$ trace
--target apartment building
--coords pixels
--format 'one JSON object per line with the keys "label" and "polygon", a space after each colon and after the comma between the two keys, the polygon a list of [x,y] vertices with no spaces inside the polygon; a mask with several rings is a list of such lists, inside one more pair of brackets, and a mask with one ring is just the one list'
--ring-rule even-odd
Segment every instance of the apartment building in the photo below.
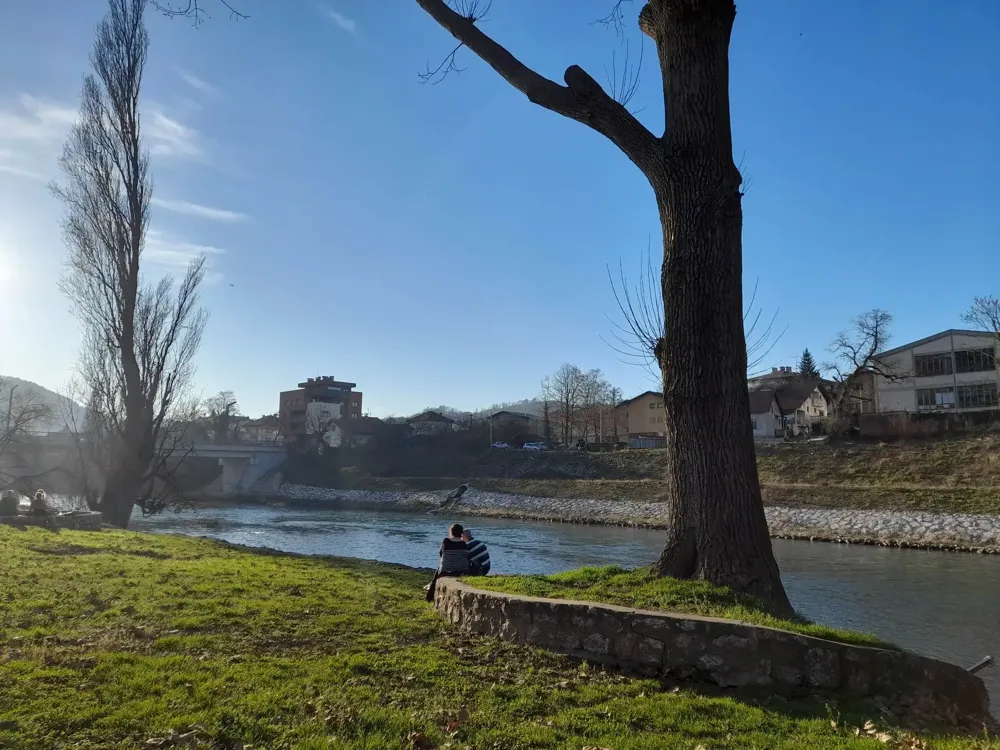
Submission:
{"label": "apartment building", "polygon": [[893,377],[875,376],[875,392],[876,412],[948,411],[963,412],[1000,408],[998,396],[999,379],[996,364],[997,337],[989,332],[951,329],[881,353],[877,357],[883,369]]}
{"label": "apartment building", "polygon": [[281,392],[279,396],[279,410],[278,415],[281,433],[285,438],[295,438],[315,432],[327,432],[335,421],[343,418],[357,419],[362,416],[362,392],[355,391],[356,383],[338,380],[332,376],[319,376],[299,383],[297,389]]}

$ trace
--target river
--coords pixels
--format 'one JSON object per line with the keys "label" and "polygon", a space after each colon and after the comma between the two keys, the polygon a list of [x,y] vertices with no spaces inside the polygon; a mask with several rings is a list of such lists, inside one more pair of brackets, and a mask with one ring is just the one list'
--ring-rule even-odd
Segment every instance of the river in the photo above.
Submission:
{"label": "river", "polygon": [[[810,619],[831,626],[868,632],[910,650],[968,668],[988,653],[1000,658],[1000,556],[774,540],[774,547],[788,594],[795,608]],[[437,548],[451,518],[415,513],[346,509],[294,509],[256,505],[203,508],[197,511],[134,519],[130,528],[146,531],[207,536],[235,543],[306,554],[348,556],[430,568],[436,565]],[[643,563],[655,560],[662,543],[662,531],[476,518],[458,518],[489,546],[494,573],[546,574],[588,565]],[[1000,666],[980,672],[991,693],[994,713],[1000,716]]]}

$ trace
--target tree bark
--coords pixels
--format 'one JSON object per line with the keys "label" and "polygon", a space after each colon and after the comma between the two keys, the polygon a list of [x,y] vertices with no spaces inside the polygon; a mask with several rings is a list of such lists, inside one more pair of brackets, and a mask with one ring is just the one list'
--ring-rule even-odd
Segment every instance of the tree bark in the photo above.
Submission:
{"label": "tree bark", "polygon": [[416,0],[421,7],[532,102],[584,124],[605,135],[645,174],[655,194],[662,226],[664,258],[661,277],[664,306],[664,338],[655,348],[663,377],[667,463],[665,482],[671,514],[665,550],[652,568],[661,575],[703,579],[760,597],[777,614],[791,611],[772,550],[758,481],[746,378],[747,357],[743,327],[741,174],[733,161],[729,96],[729,43],[736,12],[733,0],[648,0],[640,14],[640,29],[655,41],[662,75],[666,123],[663,137],[656,138],[577,65],[566,69],[564,87],[535,73],[441,0]]}
{"label": "tree bark", "polygon": [[741,176],[733,160],[730,122],[728,48],[736,10],[732,0],[651,0],[640,13],[641,29],[655,40],[664,81],[666,116],[662,168],[648,174],[658,205],[663,234],[662,288],[664,304],[664,335],[660,351],[663,381],[667,462],[666,495],[672,514],[665,548],[653,569],[661,574],[682,578],[700,578],[757,596],[782,613],[791,610],[772,551],[757,474],[746,377],[747,362],[743,328]]}

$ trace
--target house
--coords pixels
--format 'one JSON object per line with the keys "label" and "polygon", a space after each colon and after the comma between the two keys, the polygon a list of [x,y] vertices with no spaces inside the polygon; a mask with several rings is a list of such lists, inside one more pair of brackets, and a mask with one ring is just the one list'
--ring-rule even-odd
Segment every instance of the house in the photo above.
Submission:
{"label": "house", "polygon": [[775,389],[758,389],[750,391],[750,401],[751,423],[753,434],[755,440],[769,440],[783,437],[784,433],[782,411],[775,394]]}
{"label": "house", "polygon": [[998,373],[996,363],[997,336],[990,332],[956,329],[950,329],[875,355],[882,371],[874,377],[876,412],[922,412],[927,411],[966,412],[996,409],[1000,404],[998,397]]}
{"label": "house", "polygon": [[665,436],[665,415],[662,391],[646,391],[631,399],[622,402],[615,407],[615,418],[619,424],[619,431],[627,433],[630,447],[636,448],[651,447],[662,447]]}
{"label": "house", "polygon": [[778,437],[808,435],[814,433],[829,414],[829,400],[824,387],[815,381],[786,382],[778,387],[757,389],[749,391],[751,419],[755,439],[768,439]]}
{"label": "house", "polygon": [[[279,393],[279,418],[281,435],[292,440],[319,431],[317,421],[343,418],[360,418],[362,411],[362,393],[354,390],[356,383],[336,380],[333,376],[319,376],[298,384],[297,389]],[[320,409],[311,405],[324,404],[329,405]]]}
{"label": "house", "polygon": [[414,435],[424,435],[439,434],[457,429],[455,421],[437,412],[428,410],[407,419],[406,422],[412,429]]}
{"label": "house", "polygon": [[280,431],[280,422],[277,414],[263,416],[256,420],[249,420],[238,425],[237,429],[240,440],[251,442],[273,442],[279,439]]}
{"label": "house", "polygon": [[775,390],[775,396],[783,418],[783,426],[786,433],[795,436],[814,434],[830,414],[830,403],[826,388],[821,382],[813,381],[788,382]]}
{"label": "house", "polygon": [[800,373],[789,366],[783,366],[779,367],[773,367],[769,373],[748,377],[747,381],[749,390],[755,390],[761,388],[775,388],[787,383],[799,380],[801,377]]}
{"label": "house", "polygon": [[402,438],[411,431],[407,424],[392,424],[374,417],[361,417],[354,419],[342,419],[337,423],[342,431],[343,445],[353,447],[366,447]]}

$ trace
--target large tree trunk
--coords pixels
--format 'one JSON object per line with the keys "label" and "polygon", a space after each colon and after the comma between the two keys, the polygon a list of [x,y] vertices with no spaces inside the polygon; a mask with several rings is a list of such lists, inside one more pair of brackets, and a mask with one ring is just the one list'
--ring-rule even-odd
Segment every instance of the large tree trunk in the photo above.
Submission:
{"label": "large tree trunk", "polygon": [[743,326],[741,177],[732,157],[728,84],[728,47],[735,11],[732,0],[651,0],[639,17],[644,31],[655,39],[664,76],[667,123],[664,139],[664,169],[648,175],[657,199],[663,232],[662,286],[665,322],[659,354],[663,380],[667,450],[666,492],[672,511],[666,546],[654,569],[661,574],[682,578],[701,578],[761,597],[777,611],[791,611],[771,546],[757,474],[746,379],[747,361]]}
{"label": "large tree trunk", "polygon": [[579,122],[606,136],[645,174],[655,192],[663,231],[664,257],[662,281],[665,320],[663,340],[655,347],[663,375],[668,461],[666,485],[673,511],[667,544],[654,569],[666,575],[701,578],[761,597],[778,613],[791,611],[771,548],[757,476],[746,380],[746,347],[743,326],[740,174],[733,161],[729,103],[729,41],[735,17],[734,0],[648,0],[640,12],[640,27],[656,44],[663,82],[665,129],[662,137],[655,136],[578,65],[566,68],[563,87],[531,70],[477,27],[476,3],[463,6],[467,13],[456,12],[443,0],[416,0],[432,17],[534,103]]}

